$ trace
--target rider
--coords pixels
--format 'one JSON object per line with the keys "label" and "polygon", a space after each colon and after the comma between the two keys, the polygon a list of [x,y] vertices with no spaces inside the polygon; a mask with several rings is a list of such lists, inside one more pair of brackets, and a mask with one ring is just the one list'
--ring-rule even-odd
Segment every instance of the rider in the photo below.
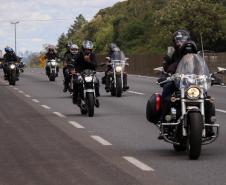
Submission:
{"label": "rider", "polygon": [[[93,51],[93,45],[92,41],[86,40],[84,40],[82,44],[82,48],[78,55],[77,61],[78,67],[78,72],[81,72],[87,69],[96,70],[97,66],[97,64],[95,54]],[[100,97],[99,88],[99,81],[97,77],[96,76],[97,82],[95,85],[95,90],[97,98],[99,95]],[[79,87],[78,85],[77,87]]]}
{"label": "rider", "polygon": [[[46,75],[49,76],[50,74],[50,68],[47,64],[50,60],[57,60],[59,58],[56,52],[55,51],[55,47],[51,45],[50,44],[47,48],[47,53],[45,55],[45,59],[47,60],[45,69],[46,69]],[[56,74],[58,77],[59,67],[60,66],[57,66],[57,74]]]}
{"label": "rider", "polygon": [[[183,56],[187,53],[197,53],[197,48],[196,44],[192,41],[191,40],[189,32],[185,30],[178,30],[173,34],[173,38],[174,48],[167,52],[169,53],[164,57],[163,65],[164,71],[168,73],[173,74],[176,72],[177,66]],[[161,113],[161,121],[165,122],[165,117],[168,113],[170,108],[170,104],[169,97],[175,92],[176,88],[174,82],[167,82],[163,87],[161,103],[162,110]],[[206,112],[206,122],[210,123],[211,125],[211,117],[216,115],[215,114],[215,108],[214,103],[206,102],[205,103],[205,110],[209,109]],[[207,130],[207,135],[210,136],[214,134],[212,129],[211,128],[213,127],[208,127]],[[161,132],[159,138],[161,139],[162,137]]]}
{"label": "rider", "polygon": [[[4,78],[7,79],[7,75],[8,63],[14,61],[12,62],[16,62],[20,60],[19,59],[15,53],[12,48],[7,46],[5,49],[5,53],[3,57],[4,65],[3,63]],[[18,78],[19,72],[17,69],[17,80]]]}
{"label": "rider", "polygon": [[[107,65],[107,68],[105,72],[105,76],[102,79],[103,85],[105,82],[105,88],[108,93],[110,90],[110,80],[109,73],[112,69],[112,66],[111,65]],[[111,60],[111,58],[115,51],[116,52],[120,52],[120,50],[118,46],[114,43],[110,43],[109,48],[108,56]],[[129,86],[127,86],[127,75],[125,72],[123,76],[124,87],[123,87],[124,89],[122,90],[128,90],[129,88]],[[105,63],[109,64],[111,61],[107,59],[107,62]]]}
{"label": "rider", "polygon": [[67,91],[69,88],[70,76],[67,70],[68,69],[68,65],[71,64],[74,66],[76,71],[78,70],[77,67],[78,66],[76,62],[77,62],[78,54],[78,49],[79,49],[77,45],[76,44],[72,44],[71,43],[70,48],[68,53],[65,53],[64,70],[63,69],[64,79],[64,87],[63,92],[67,92]]}

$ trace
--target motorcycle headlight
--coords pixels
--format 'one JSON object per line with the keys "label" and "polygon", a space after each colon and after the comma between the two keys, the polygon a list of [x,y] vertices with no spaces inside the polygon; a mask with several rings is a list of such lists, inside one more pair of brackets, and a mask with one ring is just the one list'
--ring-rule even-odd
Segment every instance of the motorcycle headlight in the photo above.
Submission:
{"label": "motorcycle headlight", "polygon": [[116,73],[117,71],[118,73],[122,71],[122,67],[120,66],[116,66],[115,71],[116,69]]}
{"label": "motorcycle headlight", "polygon": [[11,64],[10,67],[11,69],[15,69],[16,65],[15,64]]}
{"label": "motorcycle headlight", "polygon": [[86,82],[92,82],[93,78],[92,76],[86,76],[85,79]]}
{"label": "motorcycle headlight", "polygon": [[56,66],[58,64],[54,61],[52,61],[51,64],[52,66]]}
{"label": "motorcycle headlight", "polygon": [[186,93],[187,97],[190,99],[198,99],[200,96],[200,90],[199,89],[195,87],[192,87],[188,89]]}

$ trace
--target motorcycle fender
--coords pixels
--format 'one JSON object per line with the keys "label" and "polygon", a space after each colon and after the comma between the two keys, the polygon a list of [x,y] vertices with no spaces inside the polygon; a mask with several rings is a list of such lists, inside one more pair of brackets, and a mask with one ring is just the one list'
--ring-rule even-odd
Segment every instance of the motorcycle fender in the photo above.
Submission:
{"label": "motorcycle fender", "polygon": [[186,106],[187,112],[187,113],[184,118],[184,127],[187,128],[188,126],[187,120],[187,116],[189,113],[190,112],[201,112],[199,107],[193,106],[188,106],[187,108]]}
{"label": "motorcycle fender", "polygon": [[95,90],[93,89],[89,89],[85,90],[85,93],[92,93],[93,92],[94,94]]}

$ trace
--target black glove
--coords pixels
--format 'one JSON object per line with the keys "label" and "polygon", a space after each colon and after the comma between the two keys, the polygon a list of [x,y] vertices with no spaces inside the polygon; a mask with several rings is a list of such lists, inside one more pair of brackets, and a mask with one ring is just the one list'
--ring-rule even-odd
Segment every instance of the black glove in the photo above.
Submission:
{"label": "black glove", "polygon": [[211,85],[224,85],[224,84],[223,80],[218,77],[214,75],[212,75],[212,78]]}

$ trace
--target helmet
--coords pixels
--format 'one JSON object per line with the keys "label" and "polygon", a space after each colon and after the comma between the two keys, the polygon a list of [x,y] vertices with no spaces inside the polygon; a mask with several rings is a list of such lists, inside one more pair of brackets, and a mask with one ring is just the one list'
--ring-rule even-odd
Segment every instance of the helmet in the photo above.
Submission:
{"label": "helmet", "polygon": [[173,37],[173,41],[174,45],[176,48],[180,48],[183,44],[191,39],[190,37],[190,33],[186,30],[179,30],[175,32],[174,31]]}
{"label": "helmet", "polygon": [[70,48],[72,44],[73,43],[69,42],[64,46],[68,49],[70,49]]}
{"label": "helmet", "polygon": [[6,53],[13,52],[13,49],[12,48],[7,46],[5,49],[5,51]]}
{"label": "helmet", "polygon": [[70,52],[73,54],[77,54],[78,53],[78,49],[79,49],[77,45],[76,44],[72,44],[70,47]]}
{"label": "helmet", "polygon": [[84,49],[87,49],[92,50],[93,49],[93,45],[92,41],[86,40],[84,41],[83,41],[82,45]]}
{"label": "helmet", "polygon": [[110,51],[114,51],[114,48],[117,48],[117,45],[114,43],[110,43],[109,48]]}
{"label": "helmet", "polygon": [[53,53],[54,53],[55,49],[56,48],[52,45],[49,45],[48,48],[48,52]]}

